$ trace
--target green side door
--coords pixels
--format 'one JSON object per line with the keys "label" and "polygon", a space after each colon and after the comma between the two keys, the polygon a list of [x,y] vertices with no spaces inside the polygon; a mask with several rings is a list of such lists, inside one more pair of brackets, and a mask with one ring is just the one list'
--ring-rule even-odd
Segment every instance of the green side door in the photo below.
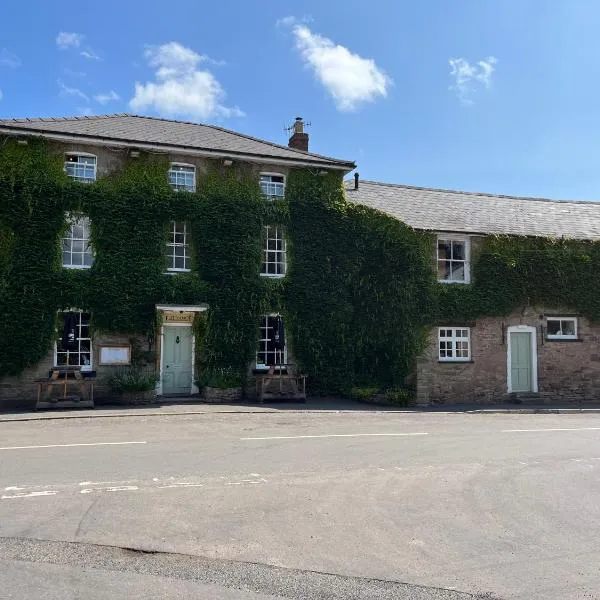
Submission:
{"label": "green side door", "polygon": [[533,374],[532,363],[531,340],[531,334],[523,332],[521,333],[517,332],[510,335],[511,351],[511,392],[528,392],[533,391],[532,386]]}

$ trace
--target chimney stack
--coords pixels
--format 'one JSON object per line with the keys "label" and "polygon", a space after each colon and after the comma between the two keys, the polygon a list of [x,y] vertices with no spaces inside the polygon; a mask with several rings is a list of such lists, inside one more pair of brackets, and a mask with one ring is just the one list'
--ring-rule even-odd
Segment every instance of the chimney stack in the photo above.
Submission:
{"label": "chimney stack", "polygon": [[293,127],[294,131],[292,135],[289,139],[288,146],[292,148],[306,152],[308,152],[309,140],[308,134],[304,132],[304,123],[301,117],[296,117]]}

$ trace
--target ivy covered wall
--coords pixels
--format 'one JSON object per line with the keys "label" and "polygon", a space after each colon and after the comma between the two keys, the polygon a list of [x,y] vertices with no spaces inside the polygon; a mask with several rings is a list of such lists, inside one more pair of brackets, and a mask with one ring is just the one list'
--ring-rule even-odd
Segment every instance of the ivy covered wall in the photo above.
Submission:
{"label": "ivy covered wall", "polygon": [[[346,202],[340,174],[319,174],[303,168],[288,174],[285,200],[268,203],[261,196],[255,171],[251,167],[213,168],[199,175],[196,193],[175,193],[167,185],[167,160],[150,154],[127,162],[125,168],[86,186],[69,180],[62,171],[62,160],[41,139],[22,146],[7,138],[0,144],[0,339],[14,342],[0,345],[0,376],[19,373],[39,362],[52,348],[57,310],[74,306],[90,312],[95,331],[153,336],[156,328],[155,304],[209,304],[201,357],[203,369],[226,368],[244,378],[257,346],[260,314],[279,310],[285,317],[297,363],[308,375],[313,390],[332,394],[356,385],[399,386],[412,371],[429,326],[447,321],[472,320],[488,315],[506,315],[520,306],[538,303],[572,308],[596,321],[600,316],[599,243],[504,237],[485,237],[473,261],[473,285],[465,286],[436,284],[433,235],[412,230],[401,222],[370,209]],[[61,268],[60,238],[66,227],[65,213],[79,211],[91,217],[95,263],[90,270],[70,270]],[[288,275],[283,279],[260,278],[261,238],[265,224],[285,226],[288,240]],[[168,224],[172,219],[188,221],[192,234],[192,273],[165,276],[165,243]]]}

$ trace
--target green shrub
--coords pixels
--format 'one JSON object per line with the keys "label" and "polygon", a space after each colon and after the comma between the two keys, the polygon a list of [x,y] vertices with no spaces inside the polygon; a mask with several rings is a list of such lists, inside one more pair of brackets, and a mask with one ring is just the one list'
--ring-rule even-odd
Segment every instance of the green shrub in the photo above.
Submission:
{"label": "green shrub", "polygon": [[112,391],[117,393],[132,392],[141,392],[150,391],[154,389],[157,382],[157,377],[151,373],[145,372],[138,369],[120,369],[109,378],[108,383]]}
{"label": "green shrub", "polygon": [[379,392],[379,388],[375,387],[354,387],[349,390],[348,396],[352,399],[360,401],[369,400],[373,396]]}
{"label": "green shrub", "polygon": [[384,395],[386,400],[390,403],[394,405],[407,407],[415,404],[416,402],[414,391],[404,388],[393,388],[385,391]]}
{"label": "green shrub", "polygon": [[222,367],[224,368],[214,368],[205,370],[200,378],[196,382],[196,384],[199,388],[208,387],[223,389],[233,388],[242,386],[242,377],[238,372],[231,368]]}

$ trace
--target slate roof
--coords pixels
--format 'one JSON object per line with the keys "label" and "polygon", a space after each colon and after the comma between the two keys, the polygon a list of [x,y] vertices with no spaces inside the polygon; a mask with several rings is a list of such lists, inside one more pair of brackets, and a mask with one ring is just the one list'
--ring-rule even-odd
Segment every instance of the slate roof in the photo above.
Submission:
{"label": "slate roof", "polygon": [[156,148],[175,147],[183,151],[188,150],[222,152],[234,157],[238,155],[248,157],[264,157],[291,164],[298,162],[349,170],[355,167],[353,162],[301,151],[248,136],[216,126],[151,117],[124,114],[115,115],[25,119],[0,119],[0,132],[9,133],[25,133],[43,135],[59,134],[79,138],[83,141],[92,138],[132,146],[139,144],[148,144]]}
{"label": "slate roof", "polygon": [[528,197],[518,197],[417,187],[360,180],[358,190],[354,190],[354,180],[346,182],[347,197],[349,201],[376,209],[400,220],[416,229],[445,232],[560,237],[579,239],[600,240],[600,202],[562,201]]}

